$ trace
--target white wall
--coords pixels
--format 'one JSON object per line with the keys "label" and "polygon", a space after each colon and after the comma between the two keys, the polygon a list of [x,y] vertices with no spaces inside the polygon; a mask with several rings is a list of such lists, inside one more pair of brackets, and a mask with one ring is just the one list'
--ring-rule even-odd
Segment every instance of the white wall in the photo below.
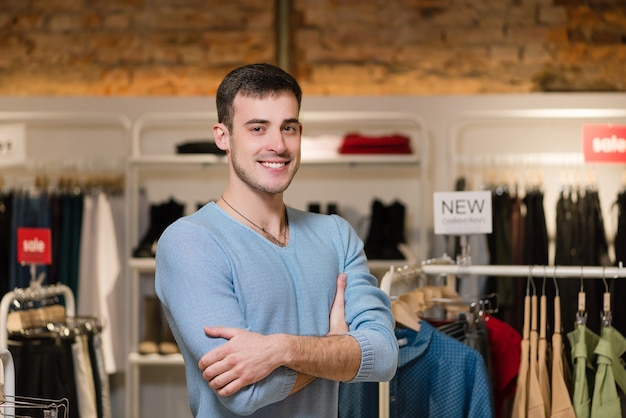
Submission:
{"label": "white wall", "polygon": [[[448,96],[422,97],[304,97],[303,111],[391,111],[412,112],[422,121],[426,137],[426,146],[418,151],[422,154],[424,181],[420,190],[411,192],[399,179],[389,181],[397,186],[389,186],[392,194],[415,193],[422,202],[429,231],[432,224],[432,192],[452,190],[457,174],[465,174],[478,183],[484,175],[487,169],[472,169],[458,166],[454,157],[463,154],[472,154],[475,162],[486,155],[504,155],[538,153],[573,153],[581,151],[580,125],[585,122],[626,124],[626,117],[594,117],[588,110],[578,113],[573,109],[616,109],[626,113],[626,94],[529,94],[523,95]],[[0,103],[0,114],[7,112],[119,112],[134,120],[143,114],[154,112],[215,112],[213,98],[1,98]],[[32,156],[57,155],[69,158],[86,158],[85,153],[118,158],[128,154],[128,144],[118,140],[110,141],[103,137],[80,138],[80,131],[74,139],[39,132],[36,147],[26,151]],[[575,173],[581,179],[591,168],[577,165],[560,166],[523,163],[508,164],[495,158],[483,160],[497,165],[499,175],[519,180],[523,183],[529,170],[541,170],[546,192],[545,203],[550,229],[554,228],[554,208],[564,173]],[[616,227],[611,216],[610,206],[623,186],[623,175],[626,165],[620,164],[593,167],[593,172],[597,177],[608,233],[611,237]],[[114,416],[123,417],[123,384],[116,380],[114,398]],[[536,116],[505,118],[494,113],[505,111],[534,110],[543,109]],[[440,256],[443,249],[441,241],[428,236],[426,256]],[[333,174],[312,171],[303,173],[303,182],[310,184],[318,176],[328,176]],[[545,117],[547,109],[565,109],[564,115],[557,117]],[[355,200],[364,199],[359,194],[368,192],[367,187],[357,186],[352,191]],[[156,388],[154,394],[148,386],[148,397],[154,400],[161,396]],[[494,117],[476,118],[475,112],[492,113]],[[343,197],[329,185],[331,199]],[[370,199],[360,204],[362,210]],[[301,204],[305,200],[294,197]],[[158,416],[158,405],[154,411]]]}

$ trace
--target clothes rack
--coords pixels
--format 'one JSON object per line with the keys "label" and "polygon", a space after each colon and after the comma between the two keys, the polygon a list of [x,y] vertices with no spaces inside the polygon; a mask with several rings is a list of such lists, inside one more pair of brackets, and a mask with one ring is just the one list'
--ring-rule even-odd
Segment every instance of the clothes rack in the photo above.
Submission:
{"label": "clothes rack", "polygon": [[[64,296],[65,308],[68,316],[74,316],[75,312],[75,303],[73,293],[69,287],[61,284],[41,286],[41,280],[33,280],[28,288],[18,288],[5,294],[0,302],[0,356],[4,371],[4,397],[8,399],[15,399],[15,370],[12,356],[8,348],[8,329],[6,325],[11,304],[15,301],[27,301],[40,300],[56,296]],[[13,416],[15,405],[11,403],[7,403],[3,407],[4,416]]]}
{"label": "clothes rack", "polygon": [[39,282],[35,281],[27,288],[18,288],[4,295],[0,303],[0,331],[0,349],[6,349],[8,345],[8,331],[6,325],[10,306],[15,301],[29,301],[40,300],[56,296],[63,296],[65,303],[65,310],[68,317],[75,317],[75,302],[73,294],[71,290],[68,286],[61,284],[57,284],[45,286],[41,286]]}
{"label": "clothes rack", "polygon": [[[445,275],[458,277],[481,276],[492,276],[521,277],[525,278],[532,277],[568,278],[572,279],[591,278],[613,279],[620,278],[626,278],[626,269],[621,264],[617,267],[591,266],[554,266],[532,265],[472,265],[468,263],[459,263],[453,264],[449,262],[449,258],[445,256],[439,259],[426,260],[420,264],[414,264],[397,267],[392,265],[381,280],[380,287],[387,295],[391,296],[391,289],[394,282],[415,278],[421,275]],[[389,382],[380,382],[379,387],[379,418],[389,418]]]}

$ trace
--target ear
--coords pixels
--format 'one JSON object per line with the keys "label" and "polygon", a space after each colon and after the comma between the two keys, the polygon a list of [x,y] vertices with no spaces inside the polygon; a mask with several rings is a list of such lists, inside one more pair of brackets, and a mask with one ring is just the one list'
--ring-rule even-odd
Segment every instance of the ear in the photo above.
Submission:
{"label": "ear", "polygon": [[213,129],[214,139],[216,144],[218,148],[224,151],[228,151],[230,149],[230,145],[229,141],[230,137],[227,127],[222,123],[217,123],[213,125]]}

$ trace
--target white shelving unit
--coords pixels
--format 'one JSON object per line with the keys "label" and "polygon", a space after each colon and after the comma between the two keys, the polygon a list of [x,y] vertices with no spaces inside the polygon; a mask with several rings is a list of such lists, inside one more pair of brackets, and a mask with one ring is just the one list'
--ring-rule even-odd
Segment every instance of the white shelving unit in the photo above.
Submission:
{"label": "white shelving unit", "polygon": [[[330,134],[342,136],[349,132],[357,132],[366,135],[401,133],[411,137],[413,155],[344,155],[328,153],[310,158],[303,154],[302,164],[294,182],[285,196],[288,205],[305,210],[309,202],[321,203],[323,211],[327,203],[337,203],[341,214],[363,234],[362,224],[374,198],[387,202],[393,199],[400,199],[406,205],[406,219],[407,241],[417,260],[425,258],[427,249],[423,205],[424,197],[422,156],[428,153],[421,120],[411,113],[397,112],[304,112],[300,115],[306,139],[311,139]],[[193,140],[212,140],[212,125],[216,122],[214,113],[146,113],[133,123],[131,150],[127,173],[127,240],[129,251],[137,245],[141,237],[140,193],[145,193],[144,198],[149,202],[160,202],[172,198],[184,203],[189,214],[200,204],[218,198],[225,187],[227,178],[226,158],[218,155],[180,155],[175,152],[177,143]],[[149,368],[182,368],[183,360],[181,355],[142,355],[136,352],[141,336],[140,310],[142,294],[140,282],[155,272],[155,260],[131,258],[128,264],[128,304],[130,311],[130,328],[126,406],[126,416],[130,418],[142,418],[142,374]],[[372,260],[370,268],[386,271],[393,260]],[[176,417],[184,412],[176,411]]]}
{"label": "white shelving unit", "polygon": [[[626,110],[615,108],[558,108],[554,109],[538,108],[533,109],[499,110],[461,113],[457,116],[448,129],[450,178],[447,184],[453,184],[455,175],[464,174],[476,190],[484,183],[485,177],[495,173],[498,182],[516,183],[523,189],[528,182],[539,181],[545,193],[544,202],[549,235],[554,238],[556,218],[555,208],[559,193],[567,185],[584,185],[594,181],[600,192],[600,200],[610,245],[616,225],[612,224],[611,208],[617,194],[624,186],[625,171],[623,164],[607,163],[601,164],[585,162],[582,150],[582,124],[626,125]],[[552,245],[549,259],[553,260]]]}

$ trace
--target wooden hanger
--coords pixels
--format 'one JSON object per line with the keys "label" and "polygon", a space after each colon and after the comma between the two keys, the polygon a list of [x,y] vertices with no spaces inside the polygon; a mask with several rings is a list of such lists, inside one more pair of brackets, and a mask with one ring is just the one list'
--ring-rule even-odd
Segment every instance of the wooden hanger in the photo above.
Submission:
{"label": "wooden hanger", "polygon": [[412,313],[410,306],[402,300],[395,300],[391,302],[391,309],[394,317],[397,323],[405,327],[413,330],[419,333],[420,327],[420,322],[419,318],[417,314]]}
{"label": "wooden hanger", "polygon": [[403,302],[406,303],[410,311],[417,316],[419,316],[419,312],[423,312],[427,307],[425,297],[423,292],[419,288],[410,292],[404,293],[400,295],[398,299]]}

